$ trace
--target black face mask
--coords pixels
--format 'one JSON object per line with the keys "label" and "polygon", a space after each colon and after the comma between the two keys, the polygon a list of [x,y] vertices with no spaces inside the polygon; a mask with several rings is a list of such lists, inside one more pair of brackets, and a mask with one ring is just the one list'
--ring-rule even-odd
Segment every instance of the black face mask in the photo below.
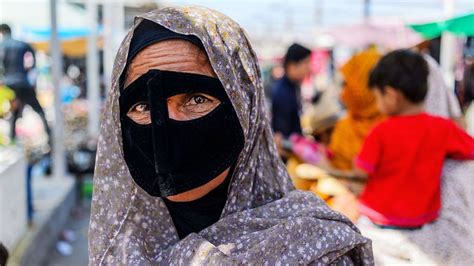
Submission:
{"label": "black face mask", "polygon": [[[243,132],[236,114],[223,86],[217,78],[194,74],[155,70],[150,70],[132,83],[121,93],[120,100],[121,124],[123,141],[124,157],[134,181],[151,196],[164,197],[185,192],[203,185],[209,182],[235,163],[244,145]],[[184,121],[179,121],[169,118],[167,102],[167,98],[184,93],[204,93],[219,99],[221,103],[206,115],[192,120]],[[128,118],[127,113],[131,107],[140,102],[146,102],[150,108],[151,124],[141,125]]]}

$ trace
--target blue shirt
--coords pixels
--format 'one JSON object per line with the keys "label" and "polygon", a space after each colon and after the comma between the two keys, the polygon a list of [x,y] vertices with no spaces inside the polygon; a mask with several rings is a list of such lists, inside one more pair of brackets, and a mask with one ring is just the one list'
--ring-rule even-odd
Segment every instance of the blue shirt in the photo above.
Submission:
{"label": "blue shirt", "polygon": [[274,132],[279,132],[286,138],[287,138],[294,133],[302,134],[300,119],[300,104],[297,90],[299,90],[299,86],[293,82],[289,80],[286,75],[279,80],[276,81],[272,89],[272,127]]}

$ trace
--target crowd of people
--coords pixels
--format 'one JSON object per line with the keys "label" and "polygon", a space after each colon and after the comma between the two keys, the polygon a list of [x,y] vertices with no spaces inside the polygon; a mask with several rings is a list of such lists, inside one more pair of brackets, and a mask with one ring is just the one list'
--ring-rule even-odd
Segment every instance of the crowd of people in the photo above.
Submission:
{"label": "crowd of people", "polygon": [[[340,68],[343,84],[340,100],[346,110],[345,115],[334,121],[326,141],[311,136],[308,145],[317,148],[312,151],[321,154],[320,159],[311,163],[344,180],[352,197],[341,210],[334,206],[353,220],[365,236],[372,240],[375,262],[382,264],[404,263],[445,264],[456,265],[474,259],[473,251],[463,245],[474,240],[471,229],[473,199],[471,189],[473,184],[474,162],[474,138],[464,131],[465,124],[459,104],[453,91],[449,90],[443,79],[439,65],[432,57],[415,49],[399,49],[383,55],[374,46],[356,54]],[[300,153],[296,144],[284,144],[302,134],[301,127],[293,121],[299,121],[301,112],[301,102],[297,97],[301,82],[287,67],[286,62],[293,60],[303,70],[310,53],[307,48],[296,57],[294,49],[300,45],[292,45],[284,58],[286,75],[274,84],[272,104],[272,124],[280,154],[284,160],[294,156],[303,163],[308,163],[308,155]],[[363,184],[358,186],[350,185],[356,180],[363,180]],[[282,94],[286,89],[292,93]],[[314,111],[311,116],[319,116]]]}

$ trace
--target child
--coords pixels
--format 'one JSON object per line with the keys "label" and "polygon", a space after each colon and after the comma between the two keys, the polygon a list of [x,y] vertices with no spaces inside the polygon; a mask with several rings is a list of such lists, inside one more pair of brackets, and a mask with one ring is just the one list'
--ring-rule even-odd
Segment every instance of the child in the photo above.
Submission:
{"label": "child", "polygon": [[427,64],[420,54],[407,50],[396,50],[386,55],[380,60],[372,71],[369,80],[369,85],[375,93],[378,107],[388,118],[375,127],[367,137],[359,154],[355,161],[356,166],[361,175],[368,175],[367,184],[361,196],[359,205],[361,214],[368,217],[372,222],[383,227],[415,229],[434,221],[438,216],[440,208],[440,179],[443,163],[446,157],[462,160],[474,160],[474,139],[459,128],[451,121],[424,113],[423,102],[427,93],[427,77],[429,72]]}

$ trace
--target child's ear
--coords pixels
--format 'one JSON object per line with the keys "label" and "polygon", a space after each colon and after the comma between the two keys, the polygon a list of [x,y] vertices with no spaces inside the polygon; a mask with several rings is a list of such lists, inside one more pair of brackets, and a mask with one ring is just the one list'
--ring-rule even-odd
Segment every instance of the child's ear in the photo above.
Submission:
{"label": "child's ear", "polygon": [[388,99],[392,102],[397,103],[399,103],[401,99],[399,98],[402,96],[399,90],[397,90],[394,88],[390,86],[385,86],[384,89],[384,93]]}

